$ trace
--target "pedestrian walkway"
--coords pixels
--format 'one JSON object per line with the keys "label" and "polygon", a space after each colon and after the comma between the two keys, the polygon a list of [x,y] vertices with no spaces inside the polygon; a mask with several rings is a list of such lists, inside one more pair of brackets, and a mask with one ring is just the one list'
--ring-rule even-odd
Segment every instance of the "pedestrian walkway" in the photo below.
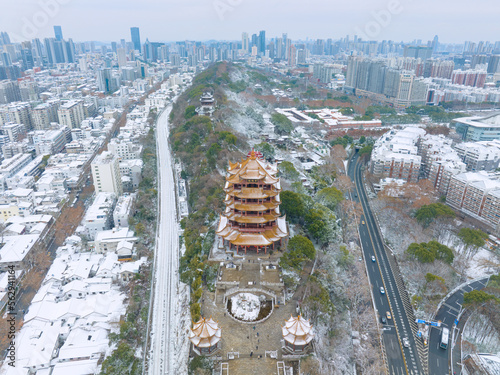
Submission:
{"label": "pedestrian walkway", "polygon": [[[236,321],[231,318],[224,307],[213,303],[214,296],[213,293],[205,293],[204,298],[206,302],[203,306],[203,316],[211,317],[218,322],[222,330],[222,345],[221,349],[217,355],[222,357],[223,361],[228,362],[229,366],[230,375],[270,374],[276,374],[276,359],[265,358],[265,351],[278,351],[278,358],[281,358],[281,344],[282,336],[281,327],[292,314],[296,315],[294,302],[284,306],[276,305],[274,311],[271,315],[265,322],[253,325]],[[227,352],[239,352],[240,358],[228,360]]]}

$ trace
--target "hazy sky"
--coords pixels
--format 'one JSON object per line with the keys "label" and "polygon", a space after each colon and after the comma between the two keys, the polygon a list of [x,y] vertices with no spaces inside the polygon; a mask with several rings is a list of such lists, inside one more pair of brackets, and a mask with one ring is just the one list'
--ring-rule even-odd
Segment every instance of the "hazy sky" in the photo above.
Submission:
{"label": "hazy sky", "polygon": [[319,38],[336,38],[357,34],[365,39],[378,40],[389,39],[397,41],[411,41],[415,39],[430,40],[437,34],[441,42],[455,42],[488,40],[493,41],[500,40],[500,0],[479,0],[473,1],[453,0],[354,0],[348,1],[308,0],[107,0],[0,0],[0,31],[7,31],[15,42],[34,38],[53,37],[53,25],[61,25],[64,37],[79,41],[118,41],[123,38],[130,42],[130,26],[140,27],[141,41],[161,41],[223,39],[228,40],[240,39],[242,32],[255,33],[265,29],[267,39],[286,32],[291,39]]}

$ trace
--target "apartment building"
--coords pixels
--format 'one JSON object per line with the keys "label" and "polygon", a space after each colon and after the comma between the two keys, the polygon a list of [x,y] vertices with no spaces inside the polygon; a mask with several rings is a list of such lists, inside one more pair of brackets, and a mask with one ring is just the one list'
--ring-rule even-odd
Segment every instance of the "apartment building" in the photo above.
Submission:
{"label": "apartment building", "polygon": [[32,129],[32,125],[31,108],[29,103],[23,102],[18,102],[3,106],[0,107],[0,124],[12,123],[21,124],[25,125],[26,129]]}
{"label": "apartment building", "polygon": [[83,101],[79,100],[72,100],[60,105],[58,112],[59,124],[68,126],[71,129],[76,128],[80,128],[82,122],[85,118],[84,107]]}
{"label": "apartment building", "polygon": [[34,129],[39,130],[44,130],[49,128],[51,123],[58,122],[59,118],[58,116],[58,112],[60,104],[59,100],[53,100],[36,106],[32,111],[32,120]]}
{"label": "apartment building", "polygon": [[460,158],[467,166],[467,171],[494,171],[499,167],[500,161],[500,140],[496,139],[491,141],[470,142],[466,142],[455,145],[454,148]]}
{"label": "apartment building", "polygon": [[109,151],[105,151],[95,158],[91,165],[93,179],[96,192],[111,192],[119,196],[123,194],[123,188],[122,186],[120,169],[118,157]]}
{"label": "apartment building", "polygon": [[123,228],[128,227],[128,219],[131,213],[133,205],[133,202],[135,198],[135,193],[130,195],[125,195],[121,196],[118,200],[115,208],[113,212],[113,220],[115,227],[119,228]]}
{"label": "apartment building", "polygon": [[130,139],[119,137],[111,140],[108,145],[108,150],[122,160],[126,160],[139,159],[141,155],[142,150],[142,146],[134,143]]}
{"label": "apartment building", "polygon": [[134,159],[130,160],[123,160],[119,162],[121,176],[124,190],[128,191],[132,191],[137,188],[142,180],[142,176],[143,162],[141,159]]}
{"label": "apartment building", "polygon": [[66,136],[64,130],[60,129],[61,130],[51,130],[45,131],[41,130],[30,132],[29,136],[32,142],[35,146],[35,148],[37,155],[50,155],[55,154],[60,152],[64,149],[66,142]]}
{"label": "apartment building", "polygon": [[108,193],[98,192],[91,206],[88,208],[82,223],[85,229],[85,233],[90,239],[94,240],[98,232],[104,231],[110,229],[112,226],[112,215],[116,200],[116,195],[113,193]]}
{"label": "apartment building", "polygon": [[500,228],[500,185],[499,176],[482,172],[470,172],[462,173],[452,177],[450,181],[446,202],[451,207],[482,221],[494,228],[497,233]]}
{"label": "apartment building", "polygon": [[370,163],[370,172],[379,177],[386,178],[402,179],[408,182],[417,182],[419,178],[422,161],[422,157],[418,153],[418,149],[417,145],[419,138],[425,135],[425,130],[417,127],[408,127],[400,131],[392,130],[386,133],[375,142]]}
{"label": "apartment building", "polygon": [[429,179],[433,184],[435,189],[442,194],[446,194],[451,176],[461,173],[466,172],[466,165],[460,158],[452,147],[452,140],[442,135],[433,135],[427,134],[418,141],[418,152],[422,157],[422,161],[421,178]]}

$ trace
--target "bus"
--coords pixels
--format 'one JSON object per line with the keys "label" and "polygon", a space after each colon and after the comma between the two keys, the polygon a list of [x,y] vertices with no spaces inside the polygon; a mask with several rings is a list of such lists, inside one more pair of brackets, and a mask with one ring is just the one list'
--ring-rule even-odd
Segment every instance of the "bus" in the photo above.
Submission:
{"label": "bus", "polygon": [[447,349],[448,344],[449,340],[449,329],[444,327],[443,326],[442,332],[440,346],[440,348]]}

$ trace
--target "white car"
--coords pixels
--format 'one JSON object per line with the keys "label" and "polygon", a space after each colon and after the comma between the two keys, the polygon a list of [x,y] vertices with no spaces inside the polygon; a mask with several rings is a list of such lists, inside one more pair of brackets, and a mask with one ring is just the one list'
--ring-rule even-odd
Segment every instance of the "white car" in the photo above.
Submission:
{"label": "white car", "polygon": [[410,343],[408,338],[406,337],[404,337],[403,340],[403,345],[405,348],[409,348],[410,347]]}
{"label": "white car", "polygon": [[383,287],[380,287],[380,292],[381,294],[385,294],[385,291]]}
{"label": "white car", "polygon": [[372,262],[376,262],[376,260],[375,256],[373,256],[371,257],[372,261]]}

